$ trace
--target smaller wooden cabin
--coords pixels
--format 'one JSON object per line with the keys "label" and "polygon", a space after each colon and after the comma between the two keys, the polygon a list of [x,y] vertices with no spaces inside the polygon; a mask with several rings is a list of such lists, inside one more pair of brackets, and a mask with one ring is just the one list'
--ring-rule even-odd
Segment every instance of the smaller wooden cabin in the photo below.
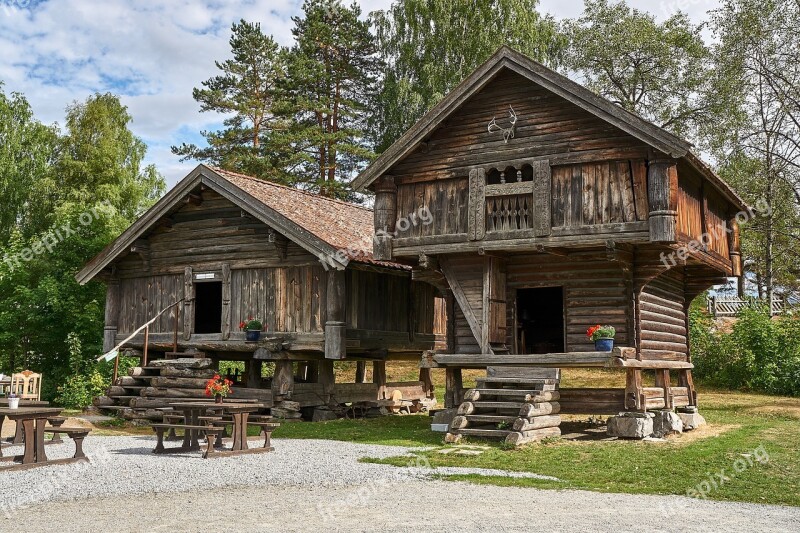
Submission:
{"label": "smaller wooden cabin", "polygon": [[[448,321],[447,349],[424,358],[422,366],[447,368],[447,405],[457,405],[462,398],[461,369],[501,366],[578,367],[616,367],[627,371],[627,388],[561,390],[561,412],[614,414],[625,409],[696,406],[689,340],[688,308],[692,300],[706,289],[741,273],[737,216],[749,209],[737,194],[691,151],[691,145],[510,48],[503,47],[417,122],[354,181],[354,187],[375,192],[375,258],[413,265],[415,278],[435,283],[447,293]],[[612,354],[597,352],[585,331],[595,323],[615,326],[618,350]],[[401,223],[423,208],[431,213],[432,223],[418,227]],[[655,388],[643,386],[642,371],[656,372]]]}
{"label": "smaller wooden cabin", "polygon": [[[122,349],[142,356],[144,368],[154,359],[196,357],[245,362],[245,371],[235,389],[237,395],[279,400],[298,400],[303,406],[384,398],[388,392],[384,365],[387,360],[418,359],[423,351],[434,348],[434,287],[412,279],[410,267],[372,258],[372,210],[200,164],[76,275],[81,285],[98,278],[107,283],[104,348],[108,350],[123,342]],[[165,405],[171,397],[201,395],[200,390],[189,393],[179,387],[202,385],[196,380],[149,378],[143,370],[135,380],[124,377],[112,388],[124,405],[155,407],[159,402],[141,400],[138,396],[160,397]],[[357,384],[334,384],[333,361],[357,361]],[[260,342],[247,342],[238,325],[249,318],[261,319],[265,327]],[[432,396],[432,386],[427,378],[424,383],[393,384],[412,396]],[[363,383],[367,361],[373,363],[373,383]],[[274,376],[262,378],[264,363],[275,364]],[[159,317],[146,329],[125,340],[154,317]],[[163,387],[148,386],[155,380]]]}

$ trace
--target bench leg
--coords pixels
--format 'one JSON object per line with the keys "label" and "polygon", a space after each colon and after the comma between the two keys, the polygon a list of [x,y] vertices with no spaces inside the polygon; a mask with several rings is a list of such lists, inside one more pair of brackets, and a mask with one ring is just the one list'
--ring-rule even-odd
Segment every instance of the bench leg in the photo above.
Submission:
{"label": "bench leg", "polygon": [[[58,433],[56,433],[52,435],[51,443],[61,443],[62,441],[61,435]],[[63,425],[64,421],[54,421],[56,422],[51,422],[51,425],[55,428],[59,428]]]}
{"label": "bench leg", "polygon": [[270,448],[271,446],[271,430],[264,429],[263,431],[264,437],[264,443],[263,447],[266,448]]}
{"label": "bench leg", "polygon": [[177,440],[178,438],[177,436],[174,428],[170,428],[169,432],[166,438],[171,441],[172,440]]}
{"label": "bench leg", "polygon": [[75,445],[75,450],[74,459],[85,459],[86,457],[84,453],[82,448],[83,444],[84,436],[74,436],[73,441]]}
{"label": "bench leg", "polygon": [[163,444],[164,436],[164,428],[156,427],[158,428],[154,428],[157,436],[157,443],[153,453],[163,453],[165,449]]}
{"label": "bench leg", "polygon": [[204,452],[202,458],[207,459],[214,451],[214,447],[216,440],[216,434],[212,433],[206,433],[206,448]]}

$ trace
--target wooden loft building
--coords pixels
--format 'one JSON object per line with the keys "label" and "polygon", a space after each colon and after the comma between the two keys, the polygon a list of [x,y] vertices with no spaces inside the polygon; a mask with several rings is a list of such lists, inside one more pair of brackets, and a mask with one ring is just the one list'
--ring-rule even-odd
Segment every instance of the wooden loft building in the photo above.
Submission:
{"label": "wooden loft building", "polygon": [[[688,305],[697,295],[730,276],[742,275],[736,213],[748,209],[744,202],[692,152],[686,142],[624,110],[561,75],[504,46],[400,138],[354,181],[355,187],[375,192],[375,259],[413,265],[413,278],[432,282],[448,293],[447,349],[425,357],[422,366],[447,368],[447,405],[460,403],[461,369],[503,365],[558,367],[616,366],[627,371],[627,389],[561,390],[561,408],[564,413],[615,413],[621,410],[696,405],[688,332]],[[618,350],[611,354],[596,352],[585,331],[596,323],[614,325]],[[422,207],[428,207],[434,223],[409,227],[398,223]],[[656,387],[642,387],[642,369],[656,370]]]}
{"label": "wooden loft building", "polygon": [[[237,393],[247,395],[246,389],[267,389],[250,395],[264,399],[297,399],[304,405],[381,399],[387,392],[385,361],[397,359],[418,359],[423,351],[434,348],[434,287],[412,279],[410,267],[372,258],[372,210],[248,177],[200,165],[88,264],[76,277],[82,284],[98,277],[107,283],[104,348],[108,351],[158,315],[157,320],[122,346],[147,360],[184,357],[187,351],[213,359],[246,361],[246,369]],[[333,360],[358,360],[357,383],[341,388],[334,383]],[[163,398],[172,394],[125,378],[113,388],[126,400],[146,391]],[[247,342],[238,324],[251,317],[262,320],[266,328],[259,343]],[[416,395],[431,396],[433,386],[428,380],[395,386],[418,390]],[[262,381],[262,363],[275,362],[275,378]],[[374,383],[363,383],[366,362],[373,362]]]}

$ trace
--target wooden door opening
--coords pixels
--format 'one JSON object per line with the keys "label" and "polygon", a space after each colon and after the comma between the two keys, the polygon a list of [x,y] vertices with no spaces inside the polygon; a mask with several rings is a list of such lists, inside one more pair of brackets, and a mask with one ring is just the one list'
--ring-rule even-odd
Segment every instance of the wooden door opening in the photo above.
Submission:
{"label": "wooden door opening", "polygon": [[222,332],[222,282],[204,282],[194,284],[195,306],[194,333],[201,334],[213,334]]}
{"label": "wooden door opening", "polygon": [[560,353],[565,352],[564,315],[564,298],[563,287],[547,287],[543,288],[519,289],[517,293],[517,340],[520,353],[529,354]]}

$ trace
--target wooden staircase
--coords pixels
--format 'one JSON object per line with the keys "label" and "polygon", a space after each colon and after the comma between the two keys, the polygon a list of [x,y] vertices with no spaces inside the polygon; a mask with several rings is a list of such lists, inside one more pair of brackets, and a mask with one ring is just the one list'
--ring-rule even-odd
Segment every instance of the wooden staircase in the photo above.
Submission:
{"label": "wooden staircase", "polygon": [[447,434],[445,440],[451,443],[459,442],[463,436],[471,436],[501,439],[512,445],[519,445],[561,435],[559,426],[561,422],[558,387],[560,379],[560,369],[521,367],[487,367],[487,377],[478,379],[476,388],[467,391]]}
{"label": "wooden staircase", "polygon": [[[120,376],[113,385],[108,388],[105,395],[94,399],[94,405],[102,410],[115,412],[120,417],[131,420],[161,420],[164,413],[163,409],[173,402],[210,400],[205,393],[205,384],[217,371],[212,359],[195,357],[195,353],[173,354],[174,358],[152,361],[148,365],[131,368],[128,376]],[[271,391],[266,390],[235,387],[231,398],[244,398],[260,400],[271,403],[272,399]]]}

